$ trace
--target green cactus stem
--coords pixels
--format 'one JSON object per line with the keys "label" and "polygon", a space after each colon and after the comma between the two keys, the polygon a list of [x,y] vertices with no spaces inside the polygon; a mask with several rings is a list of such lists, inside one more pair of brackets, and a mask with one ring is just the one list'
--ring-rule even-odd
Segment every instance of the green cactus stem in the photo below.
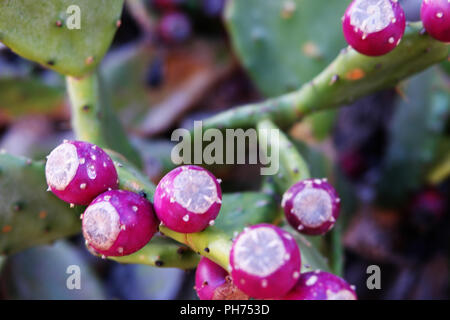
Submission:
{"label": "green cactus stem", "polygon": [[169,268],[192,269],[196,267],[201,257],[186,246],[178,244],[171,239],[155,236],[144,248],[133,254],[122,257],[110,257],[108,258],[120,263],[131,264],[143,264],[156,267]]}
{"label": "green cactus stem", "polygon": [[343,50],[339,56],[321,73],[310,82],[304,85],[297,91],[260,103],[252,104],[233,109],[219,114],[207,120],[203,124],[204,130],[211,128],[244,128],[255,127],[261,120],[269,118],[278,126],[283,129],[287,128],[307,115],[324,110],[352,103],[359,98],[380,90],[394,86],[402,80],[446,59],[449,55],[448,45],[437,41],[428,36],[421,33],[422,27],[421,23],[415,23],[408,26],[401,44],[389,54],[379,57],[370,57],[362,55],[349,48]]}
{"label": "green cactus stem", "polygon": [[39,1],[19,0],[11,1],[4,0],[0,2],[0,41],[23,57],[41,64],[62,74],[80,77],[92,72],[100,62],[107,51],[119,26],[123,5],[123,0],[54,0]]}
{"label": "green cactus stem", "polygon": [[[272,121],[266,119],[261,121],[257,124],[258,136],[260,147],[264,148],[264,154],[270,154],[275,149],[277,149],[279,153],[279,168],[278,173],[273,176],[274,183],[277,187],[279,193],[282,194],[290,187],[298,181],[310,178],[310,172],[307,164],[294,145],[288,138]],[[277,137],[269,135],[268,133],[278,131]]]}
{"label": "green cactus stem", "polygon": [[140,166],[141,162],[139,155],[129,142],[125,132],[116,116],[112,111],[108,100],[107,100],[102,88],[99,75],[95,73],[82,78],[67,77],[67,87],[72,109],[72,126],[77,139],[90,142],[105,148],[109,148],[121,153],[134,163]]}
{"label": "green cactus stem", "polygon": [[70,236],[79,233],[81,228],[80,217],[83,207],[70,208],[68,204],[63,202],[51,193],[46,191],[47,187],[44,170],[44,162],[34,162],[28,159],[3,153],[0,156],[0,255],[8,255],[30,247],[52,242],[58,239]]}

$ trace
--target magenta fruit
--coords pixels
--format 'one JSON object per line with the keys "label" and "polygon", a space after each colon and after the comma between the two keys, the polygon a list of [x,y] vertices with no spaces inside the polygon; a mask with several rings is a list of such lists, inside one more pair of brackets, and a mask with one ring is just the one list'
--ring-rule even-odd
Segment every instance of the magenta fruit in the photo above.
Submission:
{"label": "magenta fruit", "polygon": [[131,254],[137,251],[147,244],[153,236],[157,229],[159,223],[155,216],[150,202],[139,195],[130,191],[120,190],[112,190],[99,195],[89,206],[84,213],[82,217],[82,230],[88,247],[101,255],[108,256],[122,256]]}
{"label": "magenta fruit", "polygon": [[236,286],[246,294],[253,298],[262,299],[271,298],[284,295],[292,289],[300,275],[301,265],[301,258],[299,249],[293,237],[287,232],[275,226],[268,224],[260,224],[245,229],[236,239],[232,246],[230,258],[231,272],[232,279]]}
{"label": "magenta fruit", "polygon": [[162,40],[169,44],[176,44],[181,43],[185,41],[190,37],[191,33],[191,23],[188,17],[184,14],[180,12],[171,12],[164,15],[161,19],[158,26],[159,34]]}
{"label": "magenta fruit", "polygon": [[100,147],[86,142],[78,141],[65,141],[53,150],[48,157],[45,170],[47,182],[50,189],[57,197],[71,204],[83,205],[87,205],[99,194],[110,189],[116,189],[118,186],[118,177],[116,169],[112,160]]}
{"label": "magenta fruit", "polygon": [[437,40],[444,42],[450,42],[450,2],[447,0],[423,0],[421,7],[421,19],[423,23],[424,27],[429,35]]}
{"label": "magenta fruit", "polygon": [[329,231],[334,225],[339,215],[340,205],[340,200],[334,188],[324,179],[306,179],[295,184],[283,194],[282,206],[284,210],[286,218],[291,226],[300,232],[309,235],[320,235]]}
{"label": "magenta fruit", "polygon": [[355,0],[348,7],[343,18],[343,31],[346,39],[350,46],[360,53],[370,56],[378,56],[383,55],[391,51],[399,44],[404,33],[406,24],[404,12],[397,0]]}
{"label": "magenta fruit", "polygon": [[176,168],[163,177],[157,186],[154,197],[154,207],[157,215],[164,225],[172,230],[183,233],[192,233],[204,230],[208,225],[213,224],[220,210],[222,199],[221,189],[217,179],[207,170],[197,166],[188,165]]}
{"label": "magenta fruit", "polygon": [[250,298],[237,288],[233,283],[227,271],[212,261],[204,257],[203,256],[197,267],[196,273],[195,286],[196,291],[200,300],[247,300]]}
{"label": "magenta fruit", "polygon": [[295,286],[287,295],[283,296],[280,300],[357,300],[357,296],[354,290],[353,286],[351,286],[343,279],[333,274],[326,272],[317,270],[301,274],[300,278]]}

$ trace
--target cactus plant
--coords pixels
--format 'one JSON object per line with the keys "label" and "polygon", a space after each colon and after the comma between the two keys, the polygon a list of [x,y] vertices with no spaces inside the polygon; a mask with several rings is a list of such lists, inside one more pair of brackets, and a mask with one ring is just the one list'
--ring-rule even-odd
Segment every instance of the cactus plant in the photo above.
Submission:
{"label": "cactus plant", "polygon": [[[448,46],[422,31],[422,23],[410,24],[403,35],[403,17],[396,1],[386,0],[380,1],[394,8],[394,16],[380,32],[387,46],[366,51],[353,42],[354,48],[368,55],[388,54],[377,57],[367,56],[349,48],[337,53],[344,40],[337,27],[326,33],[317,31],[323,20],[330,19],[336,27],[340,24],[338,16],[349,1],[334,1],[324,9],[312,0],[268,1],[259,7],[260,0],[228,1],[226,17],[233,45],[242,61],[265,94],[274,98],[222,112],[205,120],[203,129],[256,129],[259,144],[264,146],[260,156],[267,156],[274,150],[279,150],[279,170],[265,180],[260,190],[224,193],[212,173],[198,166],[181,166],[168,173],[156,187],[142,170],[143,160],[112,108],[97,67],[107,50],[120,23],[123,1],[51,0],[43,3],[18,0],[0,2],[0,40],[20,55],[65,75],[71,110],[71,123],[77,142],[68,142],[50,155],[45,173],[44,163],[0,153],[0,264],[3,257],[36,245],[48,243],[83,232],[89,250],[119,263],[188,269],[198,266],[197,289],[201,298],[238,296],[265,299],[309,299],[356,298],[354,291],[345,281],[330,273],[330,257],[334,273],[340,273],[342,248],[339,230],[328,239],[294,233],[293,227],[307,234],[321,234],[332,227],[339,210],[337,194],[331,186],[317,178],[288,131],[293,124],[311,115],[350,103],[368,94],[397,85],[401,81],[448,58]],[[309,223],[299,211],[299,203],[324,204],[326,223]],[[79,158],[86,148],[97,152],[88,154],[93,163],[87,163],[87,177],[93,180],[89,165],[96,165],[95,176],[101,173],[98,189],[78,173]],[[81,30],[68,32],[69,17],[66,9],[71,5],[80,6],[83,17]],[[93,190],[89,194],[81,192],[69,197],[61,194],[72,182],[82,190]],[[63,200],[88,207],[70,206],[46,191],[46,177],[51,189]],[[268,130],[277,130],[280,134],[275,140],[264,133]],[[274,72],[266,67],[274,60],[280,60]],[[309,31],[316,30],[317,39],[308,41]],[[357,0],[354,5],[372,4],[370,0]],[[287,212],[286,222],[281,209],[282,203]],[[152,205],[162,224],[158,226]],[[367,41],[380,40],[367,35]],[[272,81],[273,74],[283,81]],[[303,12],[297,7],[306,2]],[[285,30],[289,35],[279,37]]]}

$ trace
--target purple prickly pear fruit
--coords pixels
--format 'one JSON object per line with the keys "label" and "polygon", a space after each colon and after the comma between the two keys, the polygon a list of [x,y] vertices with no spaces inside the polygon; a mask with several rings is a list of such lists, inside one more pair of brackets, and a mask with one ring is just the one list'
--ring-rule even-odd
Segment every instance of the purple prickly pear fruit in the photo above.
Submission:
{"label": "purple prickly pear fruit", "polygon": [[213,223],[218,214],[221,207],[222,198],[221,189],[218,180],[207,170],[197,166],[189,165],[176,168],[163,177],[157,186],[154,196],[154,206],[157,216],[165,226],[172,230],[183,233],[189,233],[200,232]]}
{"label": "purple prickly pear fruit", "polygon": [[89,206],[84,213],[82,217],[82,230],[86,241],[86,245],[94,251],[103,256],[122,256],[131,254],[139,250],[149,242],[157,230],[159,222],[154,214],[151,203],[141,196],[131,191],[119,190],[112,190],[99,195]]}
{"label": "purple prickly pear fruit", "polygon": [[116,189],[118,186],[118,177],[116,169],[113,162],[106,152],[96,145],[80,141],[65,141],[53,150],[48,157],[45,170],[47,182],[50,190],[60,199],[69,203],[79,205],[87,205],[99,194],[110,189]]}
{"label": "purple prickly pear fruit", "polygon": [[287,190],[283,196],[282,205],[287,220],[291,226],[301,233],[309,235],[320,235],[329,231],[334,225],[339,215],[340,207],[340,200],[334,188],[324,179],[307,179],[297,183]]}
{"label": "purple prickly pear fruit", "polygon": [[297,281],[300,275],[301,265],[301,258],[299,248],[293,237],[287,232],[275,226],[268,224],[260,224],[245,229],[238,236],[233,243],[230,256],[231,274],[233,281],[237,287],[252,298],[263,299],[272,298],[284,295],[291,290]]}
{"label": "purple prickly pear fruit", "polygon": [[344,35],[349,45],[362,54],[370,56],[378,56],[386,54],[394,49],[399,44],[404,33],[406,24],[404,11],[397,0],[354,0],[347,9],[343,18],[343,29]]}
{"label": "purple prickly pear fruit", "polygon": [[237,288],[233,283],[227,271],[212,261],[204,257],[203,256],[197,267],[196,273],[195,286],[196,291],[200,300],[247,300],[250,298]]}
{"label": "purple prickly pear fruit", "polygon": [[326,272],[317,270],[301,274],[300,278],[294,288],[286,295],[278,300],[357,300],[357,296],[354,290],[354,287],[349,285],[345,280],[333,274]]}
{"label": "purple prickly pear fruit", "polygon": [[447,0],[423,0],[421,7],[421,18],[424,27],[429,35],[437,40],[448,43],[450,40],[450,2]]}
{"label": "purple prickly pear fruit", "polygon": [[185,41],[190,37],[192,30],[191,23],[188,17],[184,14],[180,12],[171,12],[165,14],[161,19],[159,23],[158,28],[159,34],[162,40],[169,44],[176,44],[181,43]]}

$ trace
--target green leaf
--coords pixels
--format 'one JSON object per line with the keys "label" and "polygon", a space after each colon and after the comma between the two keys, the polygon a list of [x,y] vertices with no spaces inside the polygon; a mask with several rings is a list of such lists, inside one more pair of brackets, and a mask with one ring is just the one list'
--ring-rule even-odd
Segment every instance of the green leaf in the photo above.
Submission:
{"label": "green leaf", "polygon": [[0,254],[10,254],[30,247],[48,243],[57,239],[73,235],[81,231],[80,217],[83,207],[77,207],[70,209],[68,204],[60,200],[50,192],[46,191],[47,187],[43,162],[33,162],[27,159],[6,154],[0,154]]}
{"label": "green leaf", "polygon": [[[23,57],[46,66],[62,74],[80,77],[94,70],[107,51],[111,43],[118,26],[117,22],[120,18],[123,5],[123,0],[26,0],[0,0],[0,41]],[[69,29],[70,23],[76,17],[74,11],[67,10],[73,5],[78,6],[80,10],[80,29]]]}

